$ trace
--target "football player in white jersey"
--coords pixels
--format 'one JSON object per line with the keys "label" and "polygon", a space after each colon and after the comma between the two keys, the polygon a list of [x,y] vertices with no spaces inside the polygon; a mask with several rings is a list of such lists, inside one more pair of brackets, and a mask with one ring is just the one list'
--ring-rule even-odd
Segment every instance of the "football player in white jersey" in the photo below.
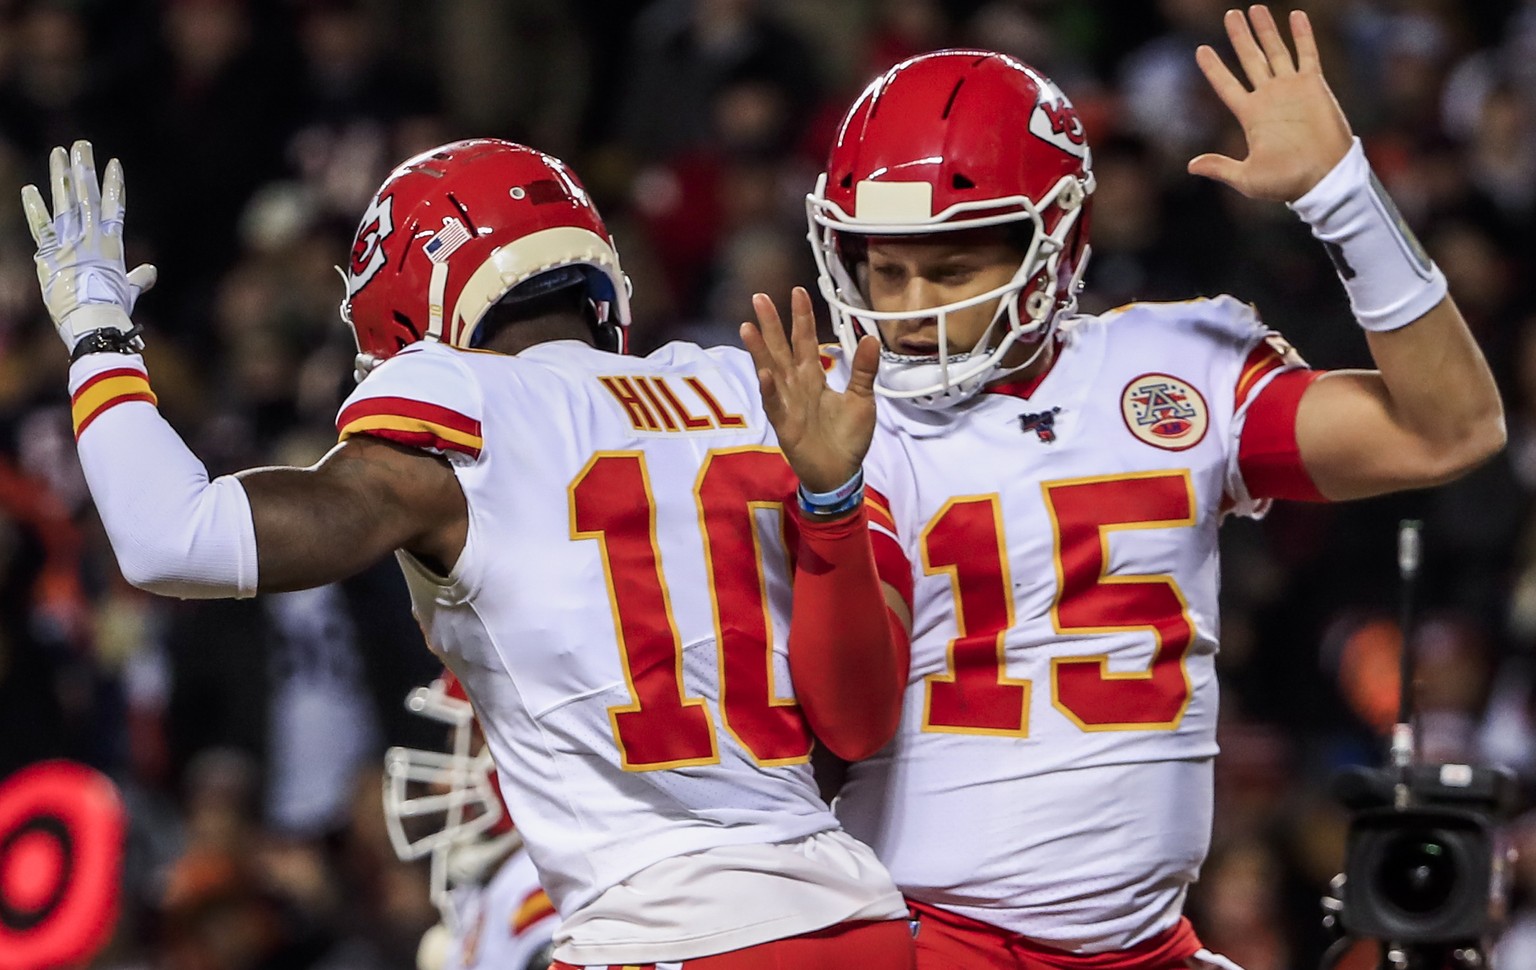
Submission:
{"label": "football player in white jersey", "polygon": [[387,831],[396,854],[403,862],[428,857],[431,898],[443,918],[422,937],[417,956],[418,970],[547,970],[551,960],[552,938],[558,918],[499,793],[493,759],[479,731],[466,693],[451,672],[445,672],[428,686],[416,688],[407,696],[406,709],[442,724],[448,731],[446,750],[394,747],[386,753],[383,799]]}
{"label": "football player in white jersey", "polygon": [[365,212],[351,254],[344,314],[357,339],[364,378],[338,415],[341,443],[313,468],[261,468],[213,480],[157,411],[130,312],[155,271],[124,271],[122,175],[114,159],[99,184],[89,143],[50,156],[52,211],[33,185],[22,189],[45,304],[72,357],[70,385],[81,466],[125,577],[146,590],[184,597],[242,596],[332,583],[396,552],[427,640],[466,688],[503,780],[502,792],[561,920],[554,954],[563,965],[678,963],[686,967],[751,967],[779,959],[800,967],[909,966],[913,951],[902,898],[869,849],[845,834],[815,788],[808,762],[815,738],[843,756],[862,757],[884,745],[898,721],[906,667],[906,635],[887,607],[871,553],[860,467],[874,427],[875,340],[860,349],[849,393],[831,392],[818,362],[809,297],[800,293],[789,340],[774,316],[765,332],[742,325],[753,354],[673,343],[642,359],[619,355],[628,321],[627,284],[608,233],[579,180],[561,161],[519,145],[487,139],[448,144],[406,161],[389,176]]}
{"label": "football player in white jersey", "polygon": [[835,808],[848,830],[874,847],[914,906],[921,970],[986,967],[1157,970],[1215,964],[1180,911],[1209,846],[1217,705],[1217,523],[1227,513],[1256,515],[1270,499],[1341,500],[1448,482],[1494,454],[1504,443],[1502,409],[1490,372],[1436,269],[1395,214],[1324,80],[1307,16],[1290,15],[1294,54],[1268,9],[1228,12],[1226,24],[1246,85],[1206,46],[1195,57],[1247,135],[1246,160],[1203,154],[1188,167],[1255,198],[1288,203],[1332,252],[1379,371],[1311,371],[1250,307],[1230,297],[1124,307],[1098,317],[1076,314],[1094,183],[1086,132],[1072,104],[1046,76],[1007,56],[979,50],[932,52],[899,64],[869,86],[845,117],[824,173],[808,201],[811,241],[844,350],[826,362],[837,373],[862,334],[882,337],[879,430],[866,464],[880,561],[907,559],[885,578],[911,602],[911,675],[902,724],[892,745],[850,769]]}

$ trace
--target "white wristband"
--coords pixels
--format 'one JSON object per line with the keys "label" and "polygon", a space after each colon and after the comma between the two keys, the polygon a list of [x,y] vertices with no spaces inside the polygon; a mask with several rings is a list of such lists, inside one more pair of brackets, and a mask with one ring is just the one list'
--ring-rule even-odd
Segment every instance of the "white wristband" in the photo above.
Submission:
{"label": "white wristband", "polygon": [[1425,251],[1369,167],[1360,140],[1356,137],[1349,152],[1321,181],[1289,207],[1312,228],[1313,234],[1324,244],[1345,287],[1357,322],[1366,330],[1378,332],[1394,330],[1414,322],[1440,302],[1448,292],[1446,280]]}

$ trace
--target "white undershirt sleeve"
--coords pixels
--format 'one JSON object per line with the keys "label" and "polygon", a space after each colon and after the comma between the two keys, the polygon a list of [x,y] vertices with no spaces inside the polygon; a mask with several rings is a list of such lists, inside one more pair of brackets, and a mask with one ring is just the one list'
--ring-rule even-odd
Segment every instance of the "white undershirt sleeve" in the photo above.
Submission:
{"label": "white undershirt sleeve", "polygon": [[257,558],[255,529],[248,496],[239,480],[227,475],[211,481],[204,466],[158,412],[141,356],[104,353],[86,355],[70,367],[70,388],[77,445],[83,472],[124,577],[134,586],[162,595],[189,598],[250,597],[257,591]]}

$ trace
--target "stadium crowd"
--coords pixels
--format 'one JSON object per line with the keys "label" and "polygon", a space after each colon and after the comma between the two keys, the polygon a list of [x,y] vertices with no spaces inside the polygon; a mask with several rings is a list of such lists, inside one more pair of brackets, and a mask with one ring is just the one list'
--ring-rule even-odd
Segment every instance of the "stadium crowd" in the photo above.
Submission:
{"label": "stadium crowd", "polygon": [[[353,346],[336,313],[351,223],[393,161],[449,139],[485,134],[525,142],[570,160],[598,199],[634,284],[634,337],[641,353],[672,339],[733,343],[753,294],[814,283],[803,207],[841,109],[870,78],[910,53],[959,44],[1003,50],[1047,71],[1077,104],[1094,145],[1098,181],[1084,309],[1229,292],[1248,300],[1318,368],[1370,366],[1366,346],[1324,253],[1294,216],[1185,173],[1187,159],[1208,149],[1242,156],[1241,134],[1201,79],[1192,51],[1202,42],[1224,49],[1220,0],[651,0],[437,0],[0,0],[0,184],[42,183],[48,148],[84,137],[124,163],[131,200],[129,263],[156,262],[162,281],[138,308],[162,411],[216,474],[267,462],[309,464],[334,443],[334,411],[351,386]],[[1340,506],[1279,504],[1263,522],[1232,521],[1224,531],[1223,703],[1214,846],[1189,909],[1207,945],[1250,970],[1314,967],[1326,943],[1318,901],[1341,862],[1347,816],[1326,791],[1338,766],[1379,763],[1397,704],[1394,529],[1404,516],[1425,520],[1426,560],[1416,649],[1425,757],[1509,765],[1536,794],[1536,249],[1536,1],[1311,0],[1328,75],[1384,183],[1441,268],[1502,383],[1509,419],[1509,448],[1470,478],[1434,491]],[[0,777],[39,758],[74,757],[107,772],[122,788],[132,819],[123,915],[100,968],[385,970],[412,965],[418,936],[436,920],[423,870],[393,859],[378,796],[385,746],[437,744],[433,726],[404,711],[407,690],[434,677],[392,562],[339,586],[235,602],[175,603],[138,593],[121,579],[87,496],[73,447],[62,357],[44,323],[21,209],[0,205]],[[1536,814],[1511,827],[1524,848],[1501,966],[1536,967]]]}

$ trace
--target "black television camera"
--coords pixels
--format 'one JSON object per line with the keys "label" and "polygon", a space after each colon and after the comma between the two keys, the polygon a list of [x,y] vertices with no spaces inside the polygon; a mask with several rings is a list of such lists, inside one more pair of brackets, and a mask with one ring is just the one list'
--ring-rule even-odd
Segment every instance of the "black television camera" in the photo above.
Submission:
{"label": "black television camera", "polygon": [[1326,924],[1343,935],[1323,960],[1328,969],[1359,939],[1381,942],[1381,970],[1483,970],[1489,966],[1487,946],[1504,921],[1513,852],[1498,827],[1515,812],[1519,796],[1517,779],[1509,769],[1452,764],[1416,764],[1412,711],[1412,589],[1419,563],[1419,523],[1404,522],[1399,536],[1399,566],[1403,581],[1400,712],[1392,738],[1390,766],[1382,768],[1348,767],[1333,778],[1333,794],[1351,813],[1343,874],[1334,880],[1334,896],[1324,901]]}
{"label": "black television camera", "polygon": [[1334,794],[1352,813],[1343,874],[1333,917],[1348,938],[1382,941],[1382,967],[1397,970],[1448,970],[1456,967],[1487,968],[1486,943],[1504,921],[1509,853],[1497,826],[1511,815],[1518,794],[1515,776],[1507,769],[1450,764],[1411,766],[1405,775],[1393,769],[1346,768],[1334,779]]}

